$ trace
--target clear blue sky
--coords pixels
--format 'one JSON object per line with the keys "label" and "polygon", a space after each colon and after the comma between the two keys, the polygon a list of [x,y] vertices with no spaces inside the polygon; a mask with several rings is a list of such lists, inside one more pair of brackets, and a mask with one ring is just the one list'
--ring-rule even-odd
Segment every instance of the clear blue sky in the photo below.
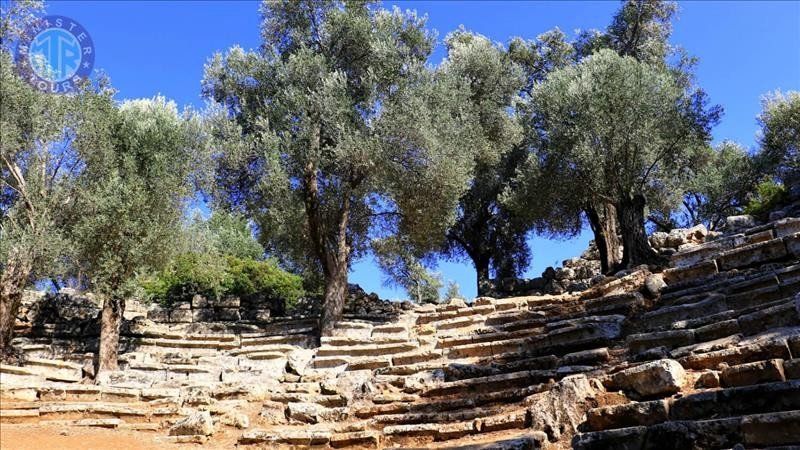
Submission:
{"label": "clear blue sky", "polygon": [[[203,66],[208,57],[235,44],[256,49],[259,44],[258,2],[248,1],[176,1],[170,2],[104,1],[53,1],[48,3],[48,13],[68,16],[78,21],[92,34],[96,53],[95,66],[106,72],[119,92],[118,99],[150,97],[160,93],[182,105],[202,108],[203,102],[199,94]],[[673,44],[681,45],[700,59],[696,76],[714,102],[723,106],[726,111],[721,124],[714,129],[715,142],[730,138],[747,146],[754,145],[757,128],[755,117],[760,109],[760,97],[771,90],[800,90],[800,2],[692,1],[680,3],[679,17],[674,23]],[[388,1],[383,6],[397,5],[404,9],[414,9],[429,16],[429,25],[438,31],[440,39],[460,25],[503,43],[515,35],[531,40],[543,32],[557,26],[570,36],[575,29],[605,28],[619,5],[617,1],[547,2],[524,2]],[[527,275],[536,276],[546,267],[580,253],[590,239],[590,232],[570,241],[550,241],[539,238],[532,238],[533,264]],[[404,297],[403,292],[381,286],[383,278],[368,258],[354,265],[350,280],[389,298]],[[438,267],[445,279],[458,281],[466,297],[475,296],[474,272],[470,264],[445,262]],[[444,54],[440,45],[430,62],[438,63]]]}

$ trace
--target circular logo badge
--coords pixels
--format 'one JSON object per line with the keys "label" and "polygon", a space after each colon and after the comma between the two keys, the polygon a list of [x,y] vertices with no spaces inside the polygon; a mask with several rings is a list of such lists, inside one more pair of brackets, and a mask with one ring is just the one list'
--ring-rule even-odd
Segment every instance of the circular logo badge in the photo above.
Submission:
{"label": "circular logo badge", "polygon": [[93,67],[95,54],[92,39],[83,27],[76,21],[66,16],[44,16],[29,27],[18,43],[16,55],[16,67],[22,77],[39,90],[54,93],[66,93],[74,90],[77,83],[90,76]]}

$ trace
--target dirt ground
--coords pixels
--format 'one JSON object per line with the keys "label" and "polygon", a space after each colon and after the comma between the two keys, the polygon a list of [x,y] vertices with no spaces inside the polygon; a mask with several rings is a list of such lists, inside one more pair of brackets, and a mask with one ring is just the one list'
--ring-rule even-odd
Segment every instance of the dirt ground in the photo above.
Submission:
{"label": "dirt ground", "polygon": [[5,450],[163,450],[212,449],[227,449],[235,447],[235,438],[226,436],[214,436],[213,440],[202,445],[196,444],[174,444],[157,441],[167,433],[160,433],[83,427],[81,428],[32,424],[0,424],[0,449]]}

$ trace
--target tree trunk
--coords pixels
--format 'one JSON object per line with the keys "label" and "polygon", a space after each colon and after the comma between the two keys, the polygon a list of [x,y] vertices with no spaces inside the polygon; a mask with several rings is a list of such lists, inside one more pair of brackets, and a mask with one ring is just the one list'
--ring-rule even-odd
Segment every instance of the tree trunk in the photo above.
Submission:
{"label": "tree trunk", "polygon": [[665,261],[650,246],[645,229],[645,225],[644,210],[646,202],[644,195],[639,194],[632,196],[624,196],[618,205],[620,225],[623,239],[623,253],[622,266],[628,268],[632,268],[644,264],[661,264]]}
{"label": "tree trunk", "polygon": [[109,371],[118,370],[118,357],[120,328],[123,314],[125,307],[125,300],[115,294],[105,297],[101,314],[101,326],[100,341],[98,353],[97,373],[109,370]]}
{"label": "tree trunk", "polygon": [[0,359],[10,354],[16,319],[23,295],[23,291],[32,270],[32,264],[28,258],[9,258],[2,274],[0,274]]}
{"label": "tree trunk", "polygon": [[601,272],[605,274],[612,273],[617,270],[620,264],[619,252],[620,242],[617,233],[617,212],[615,207],[608,203],[604,203],[599,206],[591,204],[586,207],[586,211],[600,256],[601,268]]}
{"label": "tree trunk", "polygon": [[325,276],[325,287],[324,298],[320,321],[320,331],[322,336],[331,336],[336,323],[341,320],[348,293],[347,273],[348,269],[346,265],[343,267],[337,267]]}
{"label": "tree trunk", "polygon": [[476,270],[477,292],[478,296],[483,296],[488,294],[492,285],[490,277],[490,259],[487,257],[478,257],[472,259]]}

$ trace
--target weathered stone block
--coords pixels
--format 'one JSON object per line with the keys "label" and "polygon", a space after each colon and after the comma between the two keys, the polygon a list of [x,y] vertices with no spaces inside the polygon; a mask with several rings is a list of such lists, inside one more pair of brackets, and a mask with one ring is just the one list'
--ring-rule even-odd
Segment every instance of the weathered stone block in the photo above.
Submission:
{"label": "weathered stone block", "polygon": [[582,434],[573,439],[572,445],[575,450],[605,450],[609,449],[628,450],[639,450],[643,448],[647,434],[647,427],[641,426],[611,430],[594,432]]}
{"label": "weathered stone block", "polygon": [[639,395],[644,397],[669,395],[678,392],[685,383],[685,372],[683,368],[677,361],[665,359],[642,364],[615,374],[608,379],[608,388],[613,389],[618,389],[634,391]]}
{"label": "weathered stone block", "polygon": [[220,308],[216,309],[215,308],[217,320],[224,321],[239,321],[241,318],[240,313],[238,308]]}
{"label": "weathered stone block", "polygon": [[719,270],[724,270],[724,271],[741,268],[776,260],[787,256],[787,247],[781,239],[776,239],[768,241],[749,245],[721,253],[717,259]]}
{"label": "weathered stone block", "polygon": [[792,235],[800,232],[800,218],[787,218],[778,221],[774,223],[774,228],[776,237],[782,237]]}
{"label": "weathered stone block", "polygon": [[630,350],[635,354],[641,353],[642,351],[657,347],[664,347],[670,349],[694,343],[694,330],[669,330],[669,331],[650,333],[637,334],[629,335],[627,339],[627,344]]}
{"label": "weathered stone block", "polygon": [[668,285],[673,285],[688,280],[708,277],[714,275],[719,271],[715,260],[701,262],[693,265],[667,269],[662,272],[663,280]]}
{"label": "weathered stone block", "polygon": [[786,411],[749,416],[744,418],[741,425],[745,443],[754,446],[774,446],[783,445],[800,444],[800,411]]}
{"label": "weathered stone block", "polygon": [[726,368],[722,372],[722,382],[724,386],[743,386],[775,381],[784,381],[785,379],[783,364],[783,360],[779,359],[771,359],[771,360],[748,363]]}
{"label": "weathered stone block", "polygon": [[192,309],[173,309],[169,311],[169,321],[176,323],[192,323]]}
{"label": "weathered stone block", "polygon": [[214,433],[214,426],[211,417],[210,412],[206,411],[198,411],[191,414],[185,418],[177,422],[170,428],[169,433],[171,436],[182,435],[194,435],[209,436]]}
{"label": "weathered stone block", "polygon": [[202,307],[204,308],[197,308],[192,310],[192,322],[213,322],[215,319],[214,309],[210,308]]}
{"label": "weathered stone block", "polygon": [[666,400],[656,400],[645,402],[635,402],[619,405],[608,406],[589,410],[587,414],[587,422],[590,430],[595,431],[645,425],[650,425],[666,421],[668,420],[668,405]]}

